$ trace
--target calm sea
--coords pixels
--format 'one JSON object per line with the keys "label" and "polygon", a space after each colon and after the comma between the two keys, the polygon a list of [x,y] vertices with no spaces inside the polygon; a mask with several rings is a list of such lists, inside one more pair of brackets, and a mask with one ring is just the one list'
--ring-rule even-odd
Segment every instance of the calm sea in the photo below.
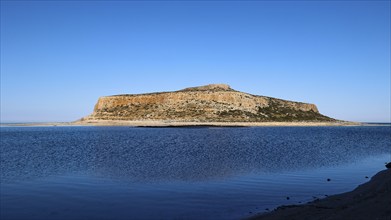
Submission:
{"label": "calm sea", "polygon": [[385,162],[391,161],[391,126],[374,127],[269,127],[247,128],[216,128],[212,127],[190,128],[145,128],[123,127],[1,127],[0,218],[7,219],[239,219],[272,209],[280,205],[304,203],[328,195],[352,190],[358,185],[368,181],[371,176],[384,168]]}

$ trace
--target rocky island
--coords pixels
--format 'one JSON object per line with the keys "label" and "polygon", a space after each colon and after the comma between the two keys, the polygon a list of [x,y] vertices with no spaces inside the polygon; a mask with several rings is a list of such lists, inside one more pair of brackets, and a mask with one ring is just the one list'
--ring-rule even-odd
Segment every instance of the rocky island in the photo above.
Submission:
{"label": "rocky island", "polygon": [[204,86],[194,87],[172,92],[165,92],[141,94],[131,94],[107,96],[99,98],[92,114],[74,123],[81,124],[116,125],[155,126],[176,126],[199,125],[234,126],[246,126],[251,125],[255,126],[270,125],[306,125],[310,124],[317,125],[344,124],[345,122],[339,121],[321,114],[314,104],[290,101],[270,97],[255,95],[234,90],[229,85],[223,84],[212,84]]}

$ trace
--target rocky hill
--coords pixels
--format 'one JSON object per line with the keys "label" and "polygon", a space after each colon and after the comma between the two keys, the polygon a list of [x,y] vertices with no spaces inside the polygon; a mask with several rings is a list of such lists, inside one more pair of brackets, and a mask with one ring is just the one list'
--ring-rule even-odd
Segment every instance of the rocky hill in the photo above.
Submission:
{"label": "rocky hill", "polygon": [[94,120],[123,120],[132,121],[147,120],[201,122],[271,122],[275,121],[282,122],[310,121],[321,122],[335,120],[319,113],[317,107],[313,104],[289,101],[280,99],[250,94],[233,90],[229,85],[221,84],[212,84],[204,86],[187,88],[179,91],[171,92],[125,95],[119,95],[100,97],[96,105],[92,114],[82,119],[83,121]]}

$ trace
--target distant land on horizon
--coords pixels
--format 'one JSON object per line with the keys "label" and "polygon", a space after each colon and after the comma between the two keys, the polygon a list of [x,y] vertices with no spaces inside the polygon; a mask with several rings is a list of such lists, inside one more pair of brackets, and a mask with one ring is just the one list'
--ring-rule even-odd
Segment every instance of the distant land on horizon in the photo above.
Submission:
{"label": "distant land on horizon", "polygon": [[100,97],[96,105],[92,114],[81,119],[82,122],[105,120],[144,121],[168,121],[191,122],[337,122],[337,120],[321,114],[315,104],[290,101],[269,97],[249,94],[232,89],[229,85],[223,84],[210,84],[210,85],[186,88],[178,91],[170,92],[160,92],[141,94],[129,94]]}

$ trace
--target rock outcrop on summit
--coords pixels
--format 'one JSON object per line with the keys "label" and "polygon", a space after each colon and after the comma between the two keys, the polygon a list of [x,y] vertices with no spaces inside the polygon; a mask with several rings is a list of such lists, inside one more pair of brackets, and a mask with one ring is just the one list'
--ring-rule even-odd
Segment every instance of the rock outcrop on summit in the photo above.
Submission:
{"label": "rock outcrop on summit", "polygon": [[320,122],[332,122],[337,120],[320,114],[315,104],[312,104],[289,101],[280,99],[250,94],[233,90],[229,85],[221,84],[213,84],[204,86],[187,88],[179,91],[142,94],[135,94],[119,95],[100,97],[96,105],[92,114],[82,119],[82,121],[95,120],[115,120],[138,121],[143,120],[197,122],[299,122],[303,121]]}

